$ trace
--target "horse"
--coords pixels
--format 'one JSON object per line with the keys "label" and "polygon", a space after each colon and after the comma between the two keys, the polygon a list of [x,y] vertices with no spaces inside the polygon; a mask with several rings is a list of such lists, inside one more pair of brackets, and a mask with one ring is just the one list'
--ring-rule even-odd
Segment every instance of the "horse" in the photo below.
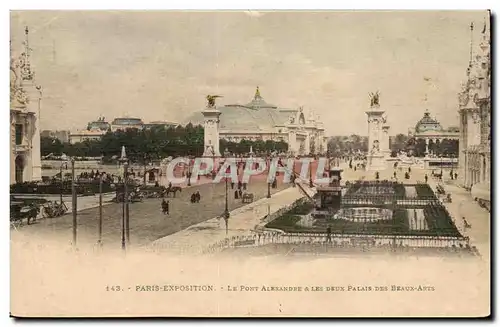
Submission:
{"label": "horse", "polygon": [[165,192],[165,195],[168,197],[170,193],[174,193],[173,194],[174,199],[176,197],[176,193],[179,192],[181,193],[182,192],[182,188],[178,186],[171,186],[173,187],[168,187]]}
{"label": "horse", "polygon": [[17,209],[19,210],[14,210],[11,214],[11,220],[15,222],[19,222],[20,225],[22,225],[22,220],[27,217],[27,225],[30,225],[30,220],[36,221],[36,218],[40,212],[40,208],[38,205],[34,204],[30,204],[30,205]]}

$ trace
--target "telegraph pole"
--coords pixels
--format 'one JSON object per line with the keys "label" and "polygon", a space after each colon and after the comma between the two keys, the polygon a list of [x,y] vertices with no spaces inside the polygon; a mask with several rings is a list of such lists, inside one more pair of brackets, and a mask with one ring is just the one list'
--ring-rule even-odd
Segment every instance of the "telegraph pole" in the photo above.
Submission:
{"label": "telegraph pole", "polygon": [[77,238],[77,195],[76,191],[75,170],[75,159],[71,157],[72,181],[72,213],[73,219],[72,223],[73,233],[73,244],[76,248]]}
{"label": "telegraph pole", "polygon": [[[228,223],[230,216],[228,205],[228,178],[229,177],[225,176],[225,205],[224,216],[226,231],[226,236],[228,233]],[[225,159],[226,161],[228,157],[227,148],[224,154],[225,155]]]}
{"label": "telegraph pole", "polygon": [[102,197],[103,177],[103,173],[101,173],[99,183],[99,224],[98,237],[98,241],[99,245],[102,245],[102,228],[103,222],[102,201]]}
{"label": "telegraph pole", "polygon": [[267,198],[271,198],[271,181],[272,179],[270,174],[271,172],[271,158],[269,155],[268,166],[268,175],[267,192]]}
{"label": "telegraph pole", "polygon": [[129,195],[128,188],[128,162],[124,162],[124,173],[125,177],[124,184],[124,194],[125,214],[125,224],[126,234],[127,244],[130,244],[130,239],[129,218],[129,203],[128,199]]}
{"label": "telegraph pole", "polygon": [[146,174],[147,168],[146,161],[147,157],[146,159],[146,155],[145,153],[143,157],[144,163],[144,170],[143,183],[145,187],[146,185]]}
{"label": "telegraph pole", "polygon": [[61,206],[63,202],[63,190],[64,186],[63,177],[62,170],[63,172],[63,163],[61,163],[60,170],[61,185],[60,186],[60,202]]}

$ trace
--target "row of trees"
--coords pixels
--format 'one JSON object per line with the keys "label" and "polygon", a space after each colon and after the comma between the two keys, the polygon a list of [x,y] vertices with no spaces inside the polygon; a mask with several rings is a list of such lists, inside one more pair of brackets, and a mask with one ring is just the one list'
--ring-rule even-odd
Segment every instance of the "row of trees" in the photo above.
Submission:
{"label": "row of trees", "polygon": [[[141,130],[135,129],[128,129],[124,131],[108,132],[99,140],[88,140],[74,144],[64,143],[57,139],[53,138],[41,137],[41,150],[43,157],[52,154],[59,157],[63,153],[70,156],[85,157],[104,157],[105,162],[120,156],[122,146],[126,147],[128,158],[136,162],[156,160],[170,156],[201,156],[204,151],[204,131],[203,126],[190,124],[167,129],[157,128]],[[226,148],[232,153],[239,154],[248,153],[251,146],[254,152],[272,151],[273,150],[284,151],[288,150],[288,144],[284,142],[242,140],[238,143],[221,140],[220,147],[222,153]]]}
{"label": "row of trees", "polygon": [[[459,153],[459,141],[455,139],[443,139],[442,141],[438,140],[435,142],[430,139],[428,147],[429,152],[437,156],[450,157],[458,157]],[[426,143],[424,139],[411,139],[408,143],[408,148],[412,151],[415,156],[420,157],[425,156],[426,152]]]}
{"label": "row of trees", "polygon": [[[330,138],[328,142],[328,153],[345,155],[359,153],[357,152],[366,153],[368,150],[368,137],[353,134],[349,136],[335,136]],[[420,157],[424,157],[426,152],[426,144],[424,139],[415,139],[403,134],[398,134],[395,136],[390,138],[390,148],[393,156],[395,156],[402,151],[413,154],[415,156]],[[429,152],[438,156],[451,157],[457,157],[459,151],[458,140],[444,139],[441,141],[433,142],[432,139],[429,143]]]}
{"label": "row of trees", "polygon": [[353,134],[349,136],[334,136],[330,138],[327,145],[327,149],[329,153],[333,155],[337,155],[354,154],[360,152],[365,154],[368,150],[368,138],[365,136],[361,136]]}

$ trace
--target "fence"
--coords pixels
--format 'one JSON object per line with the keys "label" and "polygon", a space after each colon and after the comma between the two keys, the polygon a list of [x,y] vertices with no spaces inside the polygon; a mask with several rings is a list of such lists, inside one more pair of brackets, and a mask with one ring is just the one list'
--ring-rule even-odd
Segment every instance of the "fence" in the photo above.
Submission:
{"label": "fence", "polygon": [[349,234],[331,234],[329,238],[326,233],[288,233],[278,230],[265,230],[265,231],[254,233],[250,235],[236,236],[227,238],[208,247],[202,253],[216,253],[231,248],[257,246],[286,244],[297,245],[313,245],[330,244],[335,247],[344,248],[369,247],[406,248],[404,247],[419,248],[449,248],[470,249],[469,237],[433,236],[400,236]]}

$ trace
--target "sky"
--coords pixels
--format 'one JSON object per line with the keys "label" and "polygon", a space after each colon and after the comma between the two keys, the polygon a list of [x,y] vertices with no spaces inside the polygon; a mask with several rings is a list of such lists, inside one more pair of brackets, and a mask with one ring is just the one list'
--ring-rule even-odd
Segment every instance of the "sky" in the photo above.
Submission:
{"label": "sky", "polygon": [[25,25],[29,26],[31,54],[37,83],[43,86],[41,129],[74,130],[86,128],[86,123],[102,115],[108,120],[125,116],[142,118],[145,122],[163,120],[183,123],[193,112],[204,110],[206,94],[221,94],[218,105],[250,102],[258,85],[264,100],[284,108],[310,107],[320,116],[328,135],[367,134],[367,118],[365,112],[370,106],[369,92],[380,91],[380,107],[386,111],[391,129],[390,134],[405,133],[422,117],[426,109],[445,126],[458,126],[458,94],[468,66],[471,36],[469,24],[474,22],[473,41],[477,49],[487,11],[439,11],[373,12],[369,11],[273,12],[249,12],[85,11],[12,11],[11,16],[11,38],[13,56],[21,53]]}

